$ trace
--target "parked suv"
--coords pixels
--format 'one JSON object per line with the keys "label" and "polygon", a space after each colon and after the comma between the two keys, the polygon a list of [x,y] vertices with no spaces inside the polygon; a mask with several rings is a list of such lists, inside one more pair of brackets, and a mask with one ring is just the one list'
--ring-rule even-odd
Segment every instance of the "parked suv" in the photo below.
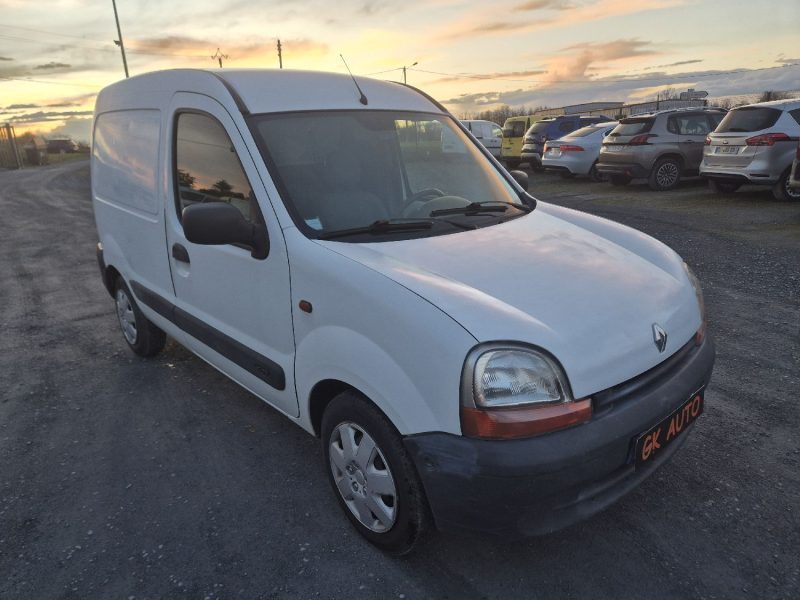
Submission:
{"label": "parked suv", "polygon": [[716,192],[727,193],[733,192],[745,183],[772,186],[773,195],[780,200],[800,200],[800,190],[793,189],[789,184],[792,162],[795,157],[800,131],[800,99],[761,103],[739,107],[730,111],[715,130],[707,138],[700,173],[709,179],[710,185]]}
{"label": "parked suv", "polygon": [[590,116],[566,115],[555,117],[545,118],[533,124],[525,134],[520,158],[522,162],[528,162],[532,168],[537,169],[542,167],[542,159],[545,143],[550,140],[558,139],[582,127],[600,122],[611,121],[607,116]]}
{"label": "parked suv", "polygon": [[601,148],[597,169],[600,174],[608,176],[613,185],[627,185],[633,178],[647,178],[650,188],[657,191],[669,190],[677,186],[683,175],[697,175],[703,155],[703,146],[706,137],[720,122],[725,115],[724,109],[708,108],[693,108],[660,111],[621,119],[618,126],[606,137]]}

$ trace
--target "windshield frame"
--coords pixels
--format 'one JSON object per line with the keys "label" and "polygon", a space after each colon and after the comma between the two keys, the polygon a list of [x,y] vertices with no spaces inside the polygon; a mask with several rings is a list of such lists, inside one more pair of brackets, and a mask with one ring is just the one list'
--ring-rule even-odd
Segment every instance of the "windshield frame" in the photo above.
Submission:
{"label": "windshield frame", "polygon": [[[534,209],[537,201],[505,170],[484,145],[477,141],[465,126],[449,112],[426,111],[402,109],[320,109],[256,113],[245,116],[245,121],[256,145],[269,175],[279,194],[281,203],[297,228],[308,239],[321,239],[334,231],[319,230],[308,225],[300,214],[282,177],[281,172],[268,148],[265,140],[258,129],[258,123],[264,119],[319,114],[352,113],[394,113],[449,121],[455,128],[461,130],[466,139],[465,143],[471,144],[486,159],[496,175],[508,184],[516,197],[514,201]],[[367,240],[360,236],[354,236],[352,240],[348,239],[335,240],[339,242],[372,242],[395,241],[460,233],[469,230],[456,227],[447,230],[434,226],[431,230],[366,234]],[[486,215],[486,218],[474,222],[475,229],[491,226],[530,214],[509,204],[519,214],[505,215]],[[401,174],[404,186],[409,188],[405,166],[401,162]],[[447,225],[447,221],[442,220],[442,225]]]}

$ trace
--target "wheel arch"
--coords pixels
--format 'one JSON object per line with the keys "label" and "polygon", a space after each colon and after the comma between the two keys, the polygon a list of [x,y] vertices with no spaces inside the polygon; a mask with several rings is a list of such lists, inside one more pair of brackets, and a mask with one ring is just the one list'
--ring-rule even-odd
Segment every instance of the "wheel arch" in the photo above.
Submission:
{"label": "wheel arch", "polygon": [[353,391],[361,395],[369,402],[374,405],[365,394],[350,384],[337,379],[326,379],[316,383],[310,391],[308,399],[308,409],[309,419],[312,429],[313,435],[320,438],[321,432],[322,419],[326,408],[334,398],[343,392],[349,390]]}
{"label": "wheel arch", "polygon": [[685,158],[679,153],[673,151],[669,151],[659,155],[654,162],[651,171],[655,168],[659,161],[669,158],[677,160],[678,163],[682,171],[685,167]]}

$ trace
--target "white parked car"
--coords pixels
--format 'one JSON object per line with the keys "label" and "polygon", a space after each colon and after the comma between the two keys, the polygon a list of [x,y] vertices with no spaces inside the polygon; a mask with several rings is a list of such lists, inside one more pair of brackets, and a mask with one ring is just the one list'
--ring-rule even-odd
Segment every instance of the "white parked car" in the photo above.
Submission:
{"label": "white parked car", "polygon": [[604,179],[597,171],[596,166],[603,140],[616,126],[619,122],[613,121],[590,124],[572,132],[561,138],[545,143],[542,165],[546,170],[558,171],[566,177],[571,177],[576,175],[587,176],[594,181],[600,181]]}
{"label": "white parked car", "polygon": [[496,158],[500,157],[503,138],[502,129],[494,122],[483,120],[462,120],[463,124],[490,152]]}
{"label": "white parked car", "polygon": [[[172,70],[128,78],[102,90],[96,102],[92,168],[92,196],[99,238],[98,261],[127,345],[142,357],[159,353],[169,335],[322,441],[326,469],[337,500],[356,529],[373,544],[394,554],[408,551],[431,523],[444,530],[464,528],[511,536],[551,532],[603,509],[638,484],[673,454],[700,413],[714,358],[713,342],[706,336],[700,285],[680,257],[665,245],[623,225],[535,200],[440,104],[422,93],[395,83],[314,72]],[[441,152],[443,129],[459,143],[461,152]]]}

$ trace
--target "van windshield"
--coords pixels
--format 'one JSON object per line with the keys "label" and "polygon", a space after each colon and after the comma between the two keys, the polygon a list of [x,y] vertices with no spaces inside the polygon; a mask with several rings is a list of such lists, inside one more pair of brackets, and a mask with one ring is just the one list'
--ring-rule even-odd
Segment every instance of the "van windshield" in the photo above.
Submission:
{"label": "van windshield", "polygon": [[[448,116],[436,114],[360,110],[356,111],[315,111],[252,116],[249,124],[283,200],[298,227],[309,237],[338,239],[342,241],[383,241],[444,234],[493,225],[529,212],[513,186]],[[374,226],[373,230],[349,233]]]}

